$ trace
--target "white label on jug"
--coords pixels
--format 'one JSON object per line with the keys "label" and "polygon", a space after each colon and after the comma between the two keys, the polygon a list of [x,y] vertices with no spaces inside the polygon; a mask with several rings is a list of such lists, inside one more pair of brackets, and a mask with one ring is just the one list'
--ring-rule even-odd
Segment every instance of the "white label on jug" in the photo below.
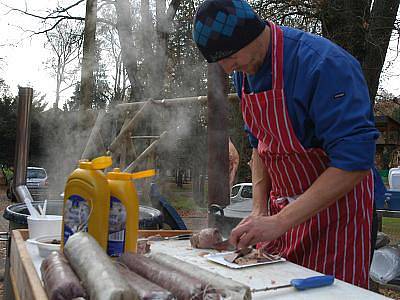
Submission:
{"label": "white label on jug", "polygon": [[125,207],[121,202],[121,201],[116,198],[112,196],[110,205],[109,226],[109,236],[108,243],[107,252],[109,256],[120,256],[124,252],[125,242],[126,220],[126,211]]}
{"label": "white label on jug", "polygon": [[70,236],[79,231],[83,231],[88,232],[88,220],[90,212],[90,207],[85,199],[78,195],[72,195],[65,201],[64,214],[64,245]]}

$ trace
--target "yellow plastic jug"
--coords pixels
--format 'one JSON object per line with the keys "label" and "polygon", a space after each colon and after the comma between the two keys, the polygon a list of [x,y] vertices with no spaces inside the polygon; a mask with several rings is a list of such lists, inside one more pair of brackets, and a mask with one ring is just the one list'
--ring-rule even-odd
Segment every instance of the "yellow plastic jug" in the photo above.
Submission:
{"label": "yellow plastic jug", "polygon": [[91,161],[79,161],[79,167],[70,174],[65,187],[64,198],[63,216],[62,237],[62,245],[65,244],[70,236],[79,231],[86,231],[95,238],[104,250],[107,250],[108,232],[108,220],[110,204],[110,189],[105,175],[102,170],[112,165],[112,157],[104,156],[96,158]]}
{"label": "yellow plastic jug", "polygon": [[109,231],[107,252],[111,257],[116,257],[127,251],[136,252],[137,248],[137,243],[139,224],[139,201],[136,189],[132,179],[136,179],[153,176],[155,175],[155,170],[150,170],[134,173],[128,173],[122,172],[117,167],[111,172],[106,173],[110,190],[110,206],[109,227]]}

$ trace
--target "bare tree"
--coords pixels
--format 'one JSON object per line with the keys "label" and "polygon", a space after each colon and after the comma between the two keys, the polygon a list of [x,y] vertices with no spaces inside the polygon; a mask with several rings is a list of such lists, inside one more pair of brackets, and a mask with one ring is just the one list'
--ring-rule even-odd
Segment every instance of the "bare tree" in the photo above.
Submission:
{"label": "bare tree", "polygon": [[133,99],[140,99],[142,94],[143,89],[141,83],[138,79],[138,68],[137,47],[135,47],[133,29],[132,11],[130,5],[129,0],[115,0],[115,6],[117,14],[117,22],[116,27],[118,32],[119,40],[121,46],[122,60],[127,72],[129,80],[131,85],[131,89],[130,100],[133,101]]}
{"label": "bare tree", "polygon": [[366,37],[366,49],[363,64],[363,68],[370,91],[371,99],[374,99],[378,89],[379,81],[383,68],[389,44],[393,30],[397,30],[397,39],[399,39],[400,27],[400,20],[396,19],[399,9],[400,0],[375,0],[373,3],[368,26],[368,33]]}
{"label": "bare tree", "polygon": [[58,108],[61,93],[72,86],[76,81],[76,68],[71,69],[70,66],[75,63],[76,63],[79,58],[82,39],[82,27],[79,23],[67,22],[62,22],[54,30],[46,32],[47,43],[51,48],[55,56],[48,61],[48,62],[56,77],[56,99],[54,104],[54,108]]}

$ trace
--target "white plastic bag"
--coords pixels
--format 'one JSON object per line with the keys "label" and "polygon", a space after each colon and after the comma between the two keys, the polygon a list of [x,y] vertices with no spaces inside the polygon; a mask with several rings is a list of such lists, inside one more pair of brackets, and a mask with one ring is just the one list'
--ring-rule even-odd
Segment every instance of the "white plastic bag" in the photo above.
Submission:
{"label": "white plastic bag", "polygon": [[377,250],[375,250],[371,266],[370,272],[370,276],[372,280],[378,283],[385,284],[400,275],[400,249],[393,247],[389,246],[385,246]]}

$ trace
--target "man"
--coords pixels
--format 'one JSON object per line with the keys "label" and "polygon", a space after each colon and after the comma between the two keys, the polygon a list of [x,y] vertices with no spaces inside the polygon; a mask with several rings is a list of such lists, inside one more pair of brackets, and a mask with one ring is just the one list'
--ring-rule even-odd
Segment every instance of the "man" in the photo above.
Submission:
{"label": "man", "polygon": [[209,63],[218,62],[227,74],[236,71],[233,75],[235,86],[240,97],[243,117],[253,141],[252,172],[253,180],[253,210],[251,215],[243,221],[231,232],[230,241],[239,248],[257,244],[269,252],[281,255],[293,262],[359,286],[367,288],[370,258],[374,194],[374,166],[375,140],[378,136],[373,119],[368,91],[359,63],[343,49],[323,38],[290,28],[278,26],[270,22],[262,22],[247,2],[240,0],[207,0],[200,5],[195,15],[193,37],[200,51]]}
{"label": "man", "polygon": [[235,180],[236,174],[238,167],[240,158],[238,153],[230,138],[229,139],[229,180],[230,192],[231,190]]}

